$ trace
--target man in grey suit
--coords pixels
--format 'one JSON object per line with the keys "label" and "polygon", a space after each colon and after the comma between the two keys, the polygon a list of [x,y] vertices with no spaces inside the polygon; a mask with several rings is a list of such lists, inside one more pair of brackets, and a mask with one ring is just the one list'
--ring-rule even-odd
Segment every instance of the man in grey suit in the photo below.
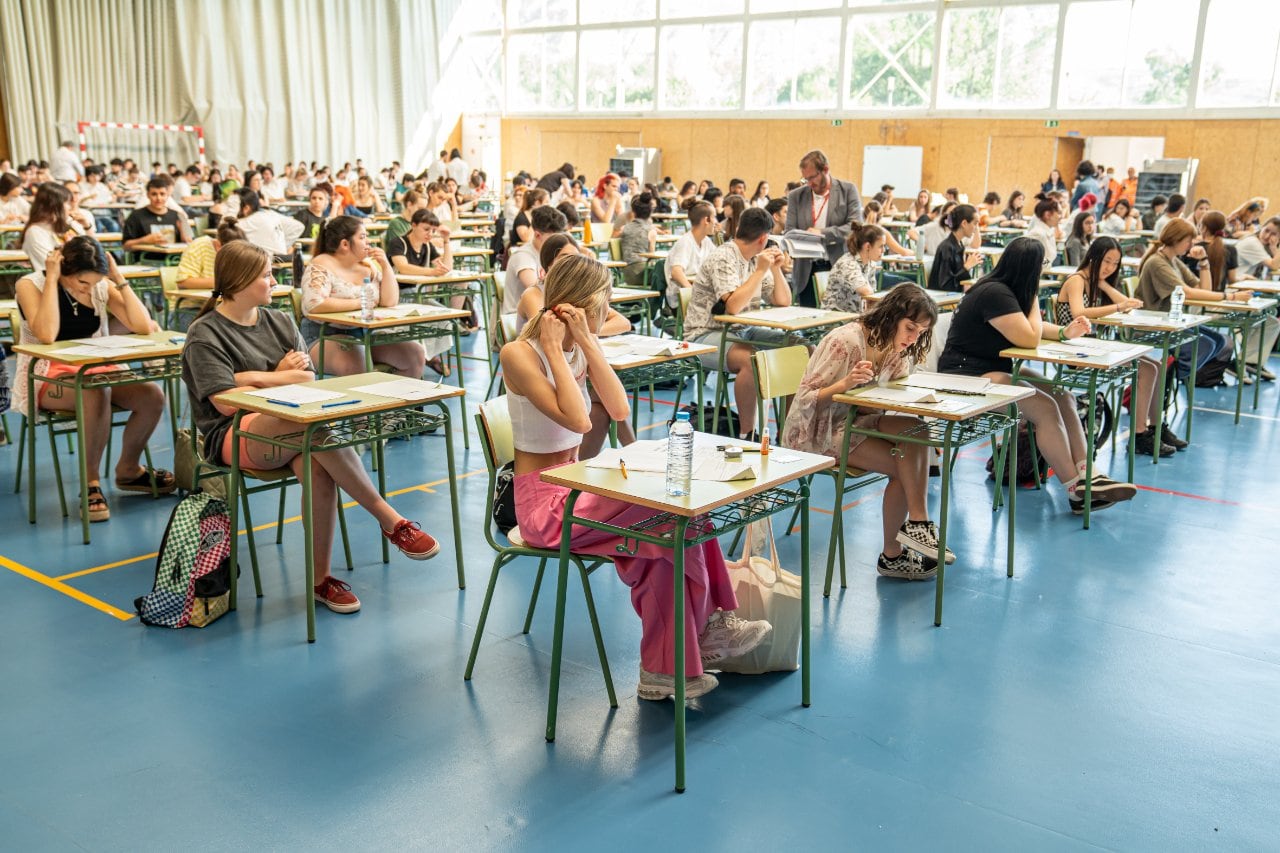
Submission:
{"label": "man in grey suit", "polygon": [[835,261],[847,251],[846,242],[855,224],[863,222],[862,207],[857,187],[852,182],[831,178],[828,159],[820,149],[806,153],[799,164],[805,184],[791,191],[787,197],[786,230],[799,229],[820,235],[827,256],[825,260],[795,259],[792,275],[792,287],[795,304],[816,307],[816,291],[811,285],[812,272],[830,270]]}

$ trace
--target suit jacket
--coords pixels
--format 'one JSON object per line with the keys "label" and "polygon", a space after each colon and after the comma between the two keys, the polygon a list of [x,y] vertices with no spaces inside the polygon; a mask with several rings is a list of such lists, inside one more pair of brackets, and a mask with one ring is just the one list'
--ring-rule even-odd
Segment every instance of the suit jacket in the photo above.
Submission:
{"label": "suit jacket", "polygon": [[[846,243],[854,224],[863,222],[861,199],[857,187],[851,182],[832,178],[826,218],[827,226],[822,233],[822,241],[829,261],[833,264],[847,251]],[[796,229],[805,230],[813,226],[813,193],[807,184],[788,192],[787,201],[788,205],[785,226],[787,230]],[[813,263],[807,259],[795,259],[792,274],[792,290],[796,295],[802,292],[810,285]]]}

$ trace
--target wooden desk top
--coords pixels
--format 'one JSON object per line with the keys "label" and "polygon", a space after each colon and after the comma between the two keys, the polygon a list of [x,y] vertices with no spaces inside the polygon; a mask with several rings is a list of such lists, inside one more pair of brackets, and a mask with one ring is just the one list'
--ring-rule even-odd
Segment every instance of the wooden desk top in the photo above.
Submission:
{"label": "wooden desk top", "polygon": [[163,330],[149,335],[129,335],[129,337],[156,342],[154,346],[115,349],[111,355],[93,356],[85,355],[59,356],[60,351],[84,345],[93,345],[93,339],[58,341],[51,344],[15,345],[14,352],[57,363],[75,366],[94,365],[142,361],[179,355],[183,349],[184,334]]}
{"label": "wooden desk top", "polygon": [[610,304],[615,304],[653,299],[660,297],[662,295],[659,291],[619,287],[613,289],[610,299]]}
{"label": "wooden desk top", "polygon": [[[201,288],[185,289],[179,288],[172,290],[165,290],[165,297],[176,301],[193,300],[202,302],[212,296],[212,290],[207,288]],[[291,294],[294,288],[284,285],[274,285],[270,294],[272,299],[282,298]]]}
{"label": "wooden desk top", "polygon": [[1208,318],[1203,315],[1185,315],[1180,322],[1172,322],[1168,313],[1138,309],[1128,312],[1117,312],[1101,317],[1091,319],[1091,323],[1097,326],[1120,327],[1127,327],[1145,331],[1172,332],[1194,327],[1207,322]]}
{"label": "wooden desk top", "polygon": [[492,256],[493,250],[486,248],[463,248],[456,250],[452,253],[454,258],[465,257]]}
{"label": "wooden desk top", "polygon": [[887,253],[882,256],[882,262],[908,265],[911,264],[922,264],[923,260],[912,255],[907,255],[889,254]]}
{"label": "wooden desk top", "polygon": [[[322,409],[324,402],[302,404],[298,407],[273,404],[263,397],[241,392],[220,394],[214,397],[215,401],[249,412],[269,414],[279,419],[302,425],[342,419],[355,415],[368,414],[421,405],[422,401],[410,401],[364,393],[351,392],[347,389],[378,383],[398,380],[403,377],[374,372],[325,379],[299,384],[304,387],[344,393],[344,399],[357,399],[357,404]],[[464,396],[465,390],[456,386],[439,384],[430,401]]]}
{"label": "wooden desk top", "polygon": [[730,482],[692,481],[690,494],[682,497],[669,497],[665,491],[665,474],[650,472],[632,472],[626,478],[616,469],[588,468],[584,460],[544,470],[540,476],[543,481],[588,493],[601,495],[654,510],[691,518],[834,466],[835,461],[829,457],[780,448],[778,452],[796,461],[786,463],[774,462],[774,453],[745,460],[757,465],[757,479]]}
{"label": "wooden desk top", "polygon": [[637,257],[647,260],[662,260],[667,258],[670,253],[666,251],[661,252],[646,252],[638,253]]}
{"label": "wooden desk top", "polygon": [[5,263],[14,264],[21,263],[30,265],[29,259],[25,252],[18,250],[0,250],[0,263]]}
{"label": "wooden desk top", "polygon": [[[966,420],[1009,405],[1034,394],[1036,389],[1024,386],[1001,386],[1007,393],[976,396],[953,394],[942,391],[933,391],[934,395],[948,403],[948,409],[941,409],[935,404],[894,402],[871,399],[865,396],[879,390],[874,386],[868,386],[852,392],[833,395],[832,401],[862,409],[872,409],[957,422]],[[896,389],[909,389],[901,382],[893,382],[888,387]]]}
{"label": "wooden desk top", "polygon": [[1001,357],[1087,369],[1106,369],[1132,362],[1151,349],[1149,345],[1102,340],[1088,337],[1064,341],[1045,341],[1035,348],[1006,348],[1000,352]]}
{"label": "wooden desk top", "polygon": [[658,343],[660,339],[634,334],[624,334],[616,336],[600,339],[601,348],[610,364],[617,371],[659,364],[702,355],[715,354],[718,350],[717,346],[671,341],[667,342],[675,345],[675,351],[671,354],[644,355],[643,351],[650,345]]}
{"label": "wooden desk top", "polygon": [[1246,280],[1228,286],[1230,289],[1267,294],[1280,294],[1280,281]]}
{"label": "wooden desk top", "polygon": [[827,326],[839,325],[855,319],[858,315],[851,313],[812,308],[791,306],[783,308],[764,308],[733,315],[716,315],[713,319],[722,324],[766,327],[792,332]]}
{"label": "wooden desk top", "polygon": [[1278,300],[1274,298],[1262,297],[1253,297],[1246,302],[1242,301],[1205,301],[1189,299],[1185,301],[1185,306],[1195,306],[1203,308],[1208,312],[1211,320],[1213,314],[1217,314],[1233,312],[1244,312],[1249,313],[1264,312],[1276,308]]}
{"label": "wooden desk top", "polygon": [[443,276],[434,276],[411,274],[397,274],[396,279],[399,284],[424,285],[441,285],[479,281],[490,273],[453,271]]}
{"label": "wooden desk top", "polygon": [[160,276],[160,271],[158,267],[143,265],[133,264],[131,265],[118,265],[117,268],[126,280],[151,278]]}
{"label": "wooden desk top", "polygon": [[[924,289],[926,293],[938,307],[951,307],[957,305],[963,299],[964,293],[928,289]],[[883,290],[864,297],[864,301],[874,305],[891,291]]]}
{"label": "wooden desk top", "polygon": [[[377,329],[471,318],[470,311],[427,305],[408,304],[387,308],[375,308],[376,319],[367,322],[359,318],[360,311],[339,312],[304,315],[309,319],[321,323],[357,328]],[[399,313],[399,309],[411,309],[412,313]],[[385,314],[397,310],[395,315]]]}

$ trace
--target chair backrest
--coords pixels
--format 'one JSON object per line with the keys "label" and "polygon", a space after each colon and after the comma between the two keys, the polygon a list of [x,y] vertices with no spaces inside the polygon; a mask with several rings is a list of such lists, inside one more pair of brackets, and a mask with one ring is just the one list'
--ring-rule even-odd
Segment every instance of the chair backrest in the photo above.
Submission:
{"label": "chair backrest", "polygon": [[818,271],[814,273],[814,279],[815,295],[820,306],[823,302],[827,288],[830,271]]}
{"label": "chair backrest", "polygon": [[160,277],[163,291],[167,292],[176,291],[178,288],[177,276],[179,267],[168,265],[159,268]]}
{"label": "chair backrest", "polygon": [[786,399],[794,396],[797,392],[809,362],[809,351],[804,345],[760,350],[752,355],[752,368],[755,381],[759,420],[760,425],[764,425],[764,404],[767,399],[775,400],[777,408],[777,433],[780,438],[785,423],[786,413]]}
{"label": "chair backrest", "polygon": [[621,261],[622,259],[621,240],[617,236],[609,240],[610,258],[615,261]]}
{"label": "chair backrest", "polygon": [[475,416],[479,438],[485,460],[488,477],[483,528],[486,541],[496,552],[503,548],[494,535],[493,506],[498,470],[514,458],[514,446],[511,422],[506,399],[504,395],[483,402]]}

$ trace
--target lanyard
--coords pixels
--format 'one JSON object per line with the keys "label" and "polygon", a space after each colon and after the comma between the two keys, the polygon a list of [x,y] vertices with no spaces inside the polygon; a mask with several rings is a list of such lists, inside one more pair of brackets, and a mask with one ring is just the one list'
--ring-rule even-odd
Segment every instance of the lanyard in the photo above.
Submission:
{"label": "lanyard", "polygon": [[823,197],[821,207],[817,203],[817,198],[815,193],[812,210],[812,226],[816,227],[817,220],[822,215],[826,208],[830,197],[830,189],[828,189],[828,193]]}

